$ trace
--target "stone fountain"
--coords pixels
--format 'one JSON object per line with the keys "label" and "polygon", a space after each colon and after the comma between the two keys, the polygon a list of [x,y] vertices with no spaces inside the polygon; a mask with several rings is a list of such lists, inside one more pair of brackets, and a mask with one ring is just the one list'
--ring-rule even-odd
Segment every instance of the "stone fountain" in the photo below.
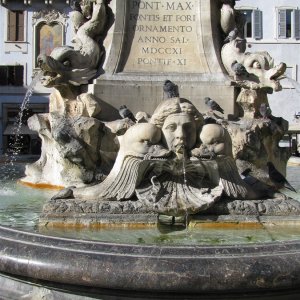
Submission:
{"label": "stone fountain", "polygon": [[[78,2],[77,8],[72,14],[76,34],[71,45],[54,49],[50,56],[39,56],[38,63],[43,73],[43,85],[56,88],[50,97],[49,113],[36,115],[29,119],[30,128],[37,131],[43,142],[41,158],[27,167],[22,182],[27,185],[60,187],[60,191],[45,203],[38,226],[59,227],[147,226],[154,225],[169,226],[169,230],[188,228],[190,224],[258,223],[294,219],[299,221],[300,207],[296,194],[287,194],[285,184],[275,181],[268,168],[267,161],[285,176],[289,151],[277,145],[289,127],[287,121],[262,111],[261,107],[268,107],[268,94],[281,89],[280,80],[285,71],[285,64],[274,65],[272,58],[267,52],[245,53],[246,40],[242,37],[243,17],[234,10],[234,1],[218,1],[208,0],[179,2],[173,1],[121,1],[98,0]],[[1,271],[64,284],[139,291],[197,293],[254,291],[295,288],[299,283],[299,242],[264,244],[252,246],[194,247],[171,247],[126,245],[63,239],[1,228]],[[225,109],[224,115],[204,105],[204,97],[211,97]],[[125,104],[136,114],[135,120],[118,116],[118,108]],[[174,83],[169,91],[166,82]]]}

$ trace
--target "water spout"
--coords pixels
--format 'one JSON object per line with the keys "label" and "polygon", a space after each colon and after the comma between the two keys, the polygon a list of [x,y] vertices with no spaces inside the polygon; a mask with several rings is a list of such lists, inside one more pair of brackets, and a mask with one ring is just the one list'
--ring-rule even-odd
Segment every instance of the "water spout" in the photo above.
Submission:
{"label": "water spout", "polygon": [[14,141],[11,146],[13,150],[12,155],[10,160],[10,164],[13,164],[15,160],[17,155],[19,154],[20,150],[18,147],[19,144],[22,143],[20,139],[20,135],[24,113],[24,112],[27,108],[29,103],[29,101],[33,93],[34,89],[36,85],[40,80],[42,76],[42,72],[38,72],[34,77],[31,82],[27,89],[27,91],[22,102],[18,116],[18,117],[14,125],[14,134],[15,138]]}
{"label": "water spout", "polygon": [[286,77],[286,78],[292,85],[296,92],[300,94],[300,83],[293,79],[287,76]]}

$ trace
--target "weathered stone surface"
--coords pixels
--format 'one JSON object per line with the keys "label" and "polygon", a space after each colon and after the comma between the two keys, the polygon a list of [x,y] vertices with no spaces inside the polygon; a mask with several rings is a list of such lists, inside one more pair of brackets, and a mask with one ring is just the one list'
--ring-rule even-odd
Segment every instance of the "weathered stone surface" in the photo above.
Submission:
{"label": "weathered stone surface", "polygon": [[[42,81],[43,85],[47,87],[54,87],[59,88],[67,84],[77,86],[88,83],[90,79],[95,78],[101,66],[105,52],[103,46],[103,41],[109,28],[112,24],[114,18],[111,9],[109,8],[107,0],[98,0],[93,2],[89,1],[81,2],[81,10],[76,11],[78,14],[77,18],[73,15],[73,19],[76,34],[72,41],[74,45],[71,47],[67,46],[57,47],[52,51],[50,55],[40,54],[38,58],[38,64],[44,73],[44,77]],[[77,22],[80,18],[81,22]],[[84,14],[86,10],[88,13]]]}
{"label": "weathered stone surface", "polygon": [[246,292],[258,292],[260,298],[264,292],[275,292],[278,296],[278,290],[285,290],[285,297],[292,290],[298,288],[300,283],[300,266],[299,262],[300,246],[298,241],[249,245],[203,246],[199,247],[191,246],[131,245],[59,238],[23,232],[13,229],[0,227],[0,271],[14,275],[68,285],[89,287],[89,291],[99,288],[114,290],[120,290],[125,289],[135,291],[134,296],[141,291],[153,293],[163,293],[164,298],[166,292],[193,294],[201,295],[215,293],[234,293],[234,297],[240,294],[243,298]]}
{"label": "weathered stone surface", "polygon": [[258,119],[242,118],[237,122],[229,122],[228,125],[225,125],[231,138],[232,144],[232,151],[233,157],[237,162],[237,166],[241,172],[247,168],[251,168],[257,178],[265,182],[268,177],[266,163],[271,160],[276,166],[277,169],[284,175],[286,171],[286,164],[290,156],[290,153],[288,149],[279,147],[279,142],[288,128],[288,122],[281,118],[272,117],[272,119],[266,119],[260,118]]}
{"label": "weathered stone surface", "polygon": [[[219,14],[220,2],[215,0],[189,1],[181,3],[166,0],[155,2],[125,0],[116,0],[113,9],[116,16],[116,22],[108,35],[110,43],[108,47],[107,57],[104,67],[106,73],[99,77],[94,85],[89,90],[102,100],[115,108],[125,103],[134,113],[142,110],[151,115],[163,97],[162,84],[167,78],[179,84],[180,96],[191,100],[200,111],[204,110],[203,98],[208,95],[217,100],[224,106],[226,115],[236,115],[233,99],[235,95],[234,89],[230,84],[222,65],[220,55]],[[103,108],[101,116],[104,120],[110,120],[114,118],[107,109]]]}
{"label": "weathered stone surface", "polygon": [[261,200],[228,200],[219,202],[212,208],[214,209],[209,209],[207,213],[211,213],[219,215],[229,214],[232,215],[240,215],[263,216],[296,216],[300,215],[300,202],[296,200],[290,199],[265,199]]}
{"label": "weathered stone surface", "polygon": [[[255,194],[241,179],[229,150],[224,147],[230,145],[230,138],[226,131],[221,125],[213,124],[203,125],[203,116],[190,101],[177,97],[163,101],[157,108],[153,114],[150,123],[138,123],[129,128],[123,136],[119,138],[120,148],[114,166],[105,180],[101,183],[91,186],[80,188],[70,188],[62,191],[56,195],[55,199],[75,198],[85,200],[121,202],[123,207],[130,200],[139,199],[138,212],[152,212],[174,216],[179,216],[196,213],[205,210],[220,198],[223,193],[232,198],[256,198]],[[202,152],[192,151],[201,145],[207,149],[209,156],[202,158]],[[108,207],[114,212],[114,206]]]}

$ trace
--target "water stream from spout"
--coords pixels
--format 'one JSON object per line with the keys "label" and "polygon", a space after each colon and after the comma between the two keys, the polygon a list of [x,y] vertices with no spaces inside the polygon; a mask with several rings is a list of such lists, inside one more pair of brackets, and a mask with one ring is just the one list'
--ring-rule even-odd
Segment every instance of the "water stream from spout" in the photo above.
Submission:
{"label": "water stream from spout", "polygon": [[293,79],[287,76],[286,77],[286,78],[293,87],[298,94],[300,94],[300,83]]}
{"label": "water stream from spout", "polygon": [[25,110],[28,108],[29,101],[33,93],[35,87],[40,80],[42,76],[42,72],[38,72],[33,78],[30,84],[27,89],[26,93],[20,106],[20,110],[18,114],[18,116],[14,124],[14,129],[13,134],[15,138],[13,143],[11,144],[10,145],[13,150],[8,162],[12,166],[13,166],[16,160],[18,153],[19,155],[21,150],[18,146],[22,143],[21,138],[20,139],[21,135],[22,122]]}
{"label": "water stream from spout", "polygon": [[[187,157],[183,156],[182,163],[183,180],[183,196],[187,203],[187,199],[185,193],[185,189],[186,191],[188,187],[187,186],[186,169],[186,158]],[[185,217],[185,227],[188,233],[189,229],[188,225],[188,220],[189,216],[187,207],[186,206]]]}
{"label": "water stream from spout", "polygon": [[295,113],[293,122],[295,121],[296,123],[300,122],[297,120],[297,121],[294,119],[299,119],[300,110],[299,109],[299,105],[297,104],[299,100],[300,90],[300,83],[293,79],[287,76],[286,75],[286,79],[289,83],[289,99],[295,104],[288,107],[291,109],[295,108]]}

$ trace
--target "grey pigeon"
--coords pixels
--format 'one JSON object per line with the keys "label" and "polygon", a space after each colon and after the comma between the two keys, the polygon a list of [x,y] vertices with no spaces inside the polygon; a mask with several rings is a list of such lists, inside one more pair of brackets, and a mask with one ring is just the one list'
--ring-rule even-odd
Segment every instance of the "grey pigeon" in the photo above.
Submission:
{"label": "grey pigeon", "polygon": [[134,122],[136,122],[136,120],[132,112],[128,109],[126,105],[121,105],[123,106],[120,106],[119,110],[119,114],[123,119],[128,118]]}
{"label": "grey pigeon", "polygon": [[61,190],[51,198],[52,200],[61,199],[70,199],[74,198],[73,192],[74,191],[72,190],[76,188],[75,186],[72,186]]}
{"label": "grey pigeon", "polygon": [[238,30],[239,29],[235,28],[233,30],[229,32],[228,36],[224,39],[224,43],[227,43],[232,41],[236,39],[238,35]]}
{"label": "grey pigeon", "polygon": [[258,183],[259,181],[258,179],[254,177],[250,174],[253,171],[249,168],[248,168],[244,170],[241,174],[244,181],[249,185],[253,185]]}
{"label": "grey pigeon", "polygon": [[261,115],[264,118],[262,119],[267,119],[271,116],[272,112],[270,108],[266,103],[262,103],[260,106],[259,110]]}
{"label": "grey pigeon", "polygon": [[248,168],[244,170],[241,174],[241,175],[245,176],[245,177],[249,175],[252,171],[250,168]]}
{"label": "grey pigeon", "polygon": [[249,77],[249,75],[250,75],[246,69],[243,64],[239,63],[236,61],[234,61],[231,66],[232,71],[234,72],[235,76],[244,76]]}
{"label": "grey pigeon", "polygon": [[269,177],[276,187],[277,188],[284,188],[284,187],[294,192],[296,192],[296,191],[282,174],[277,170],[272,162],[267,162],[267,164],[269,171]]}
{"label": "grey pigeon", "polygon": [[179,95],[178,86],[176,84],[169,80],[164,81],[163,90],[167,98],[170,98],[179,97]]}
{"label": "grey pigeon", "polygon": [[206,97],[204,98],[205,104],[211,109],[209,110],[217,111],[223,114],[224,114],[224,110],[221,108],[217,102],[208,97]]}

